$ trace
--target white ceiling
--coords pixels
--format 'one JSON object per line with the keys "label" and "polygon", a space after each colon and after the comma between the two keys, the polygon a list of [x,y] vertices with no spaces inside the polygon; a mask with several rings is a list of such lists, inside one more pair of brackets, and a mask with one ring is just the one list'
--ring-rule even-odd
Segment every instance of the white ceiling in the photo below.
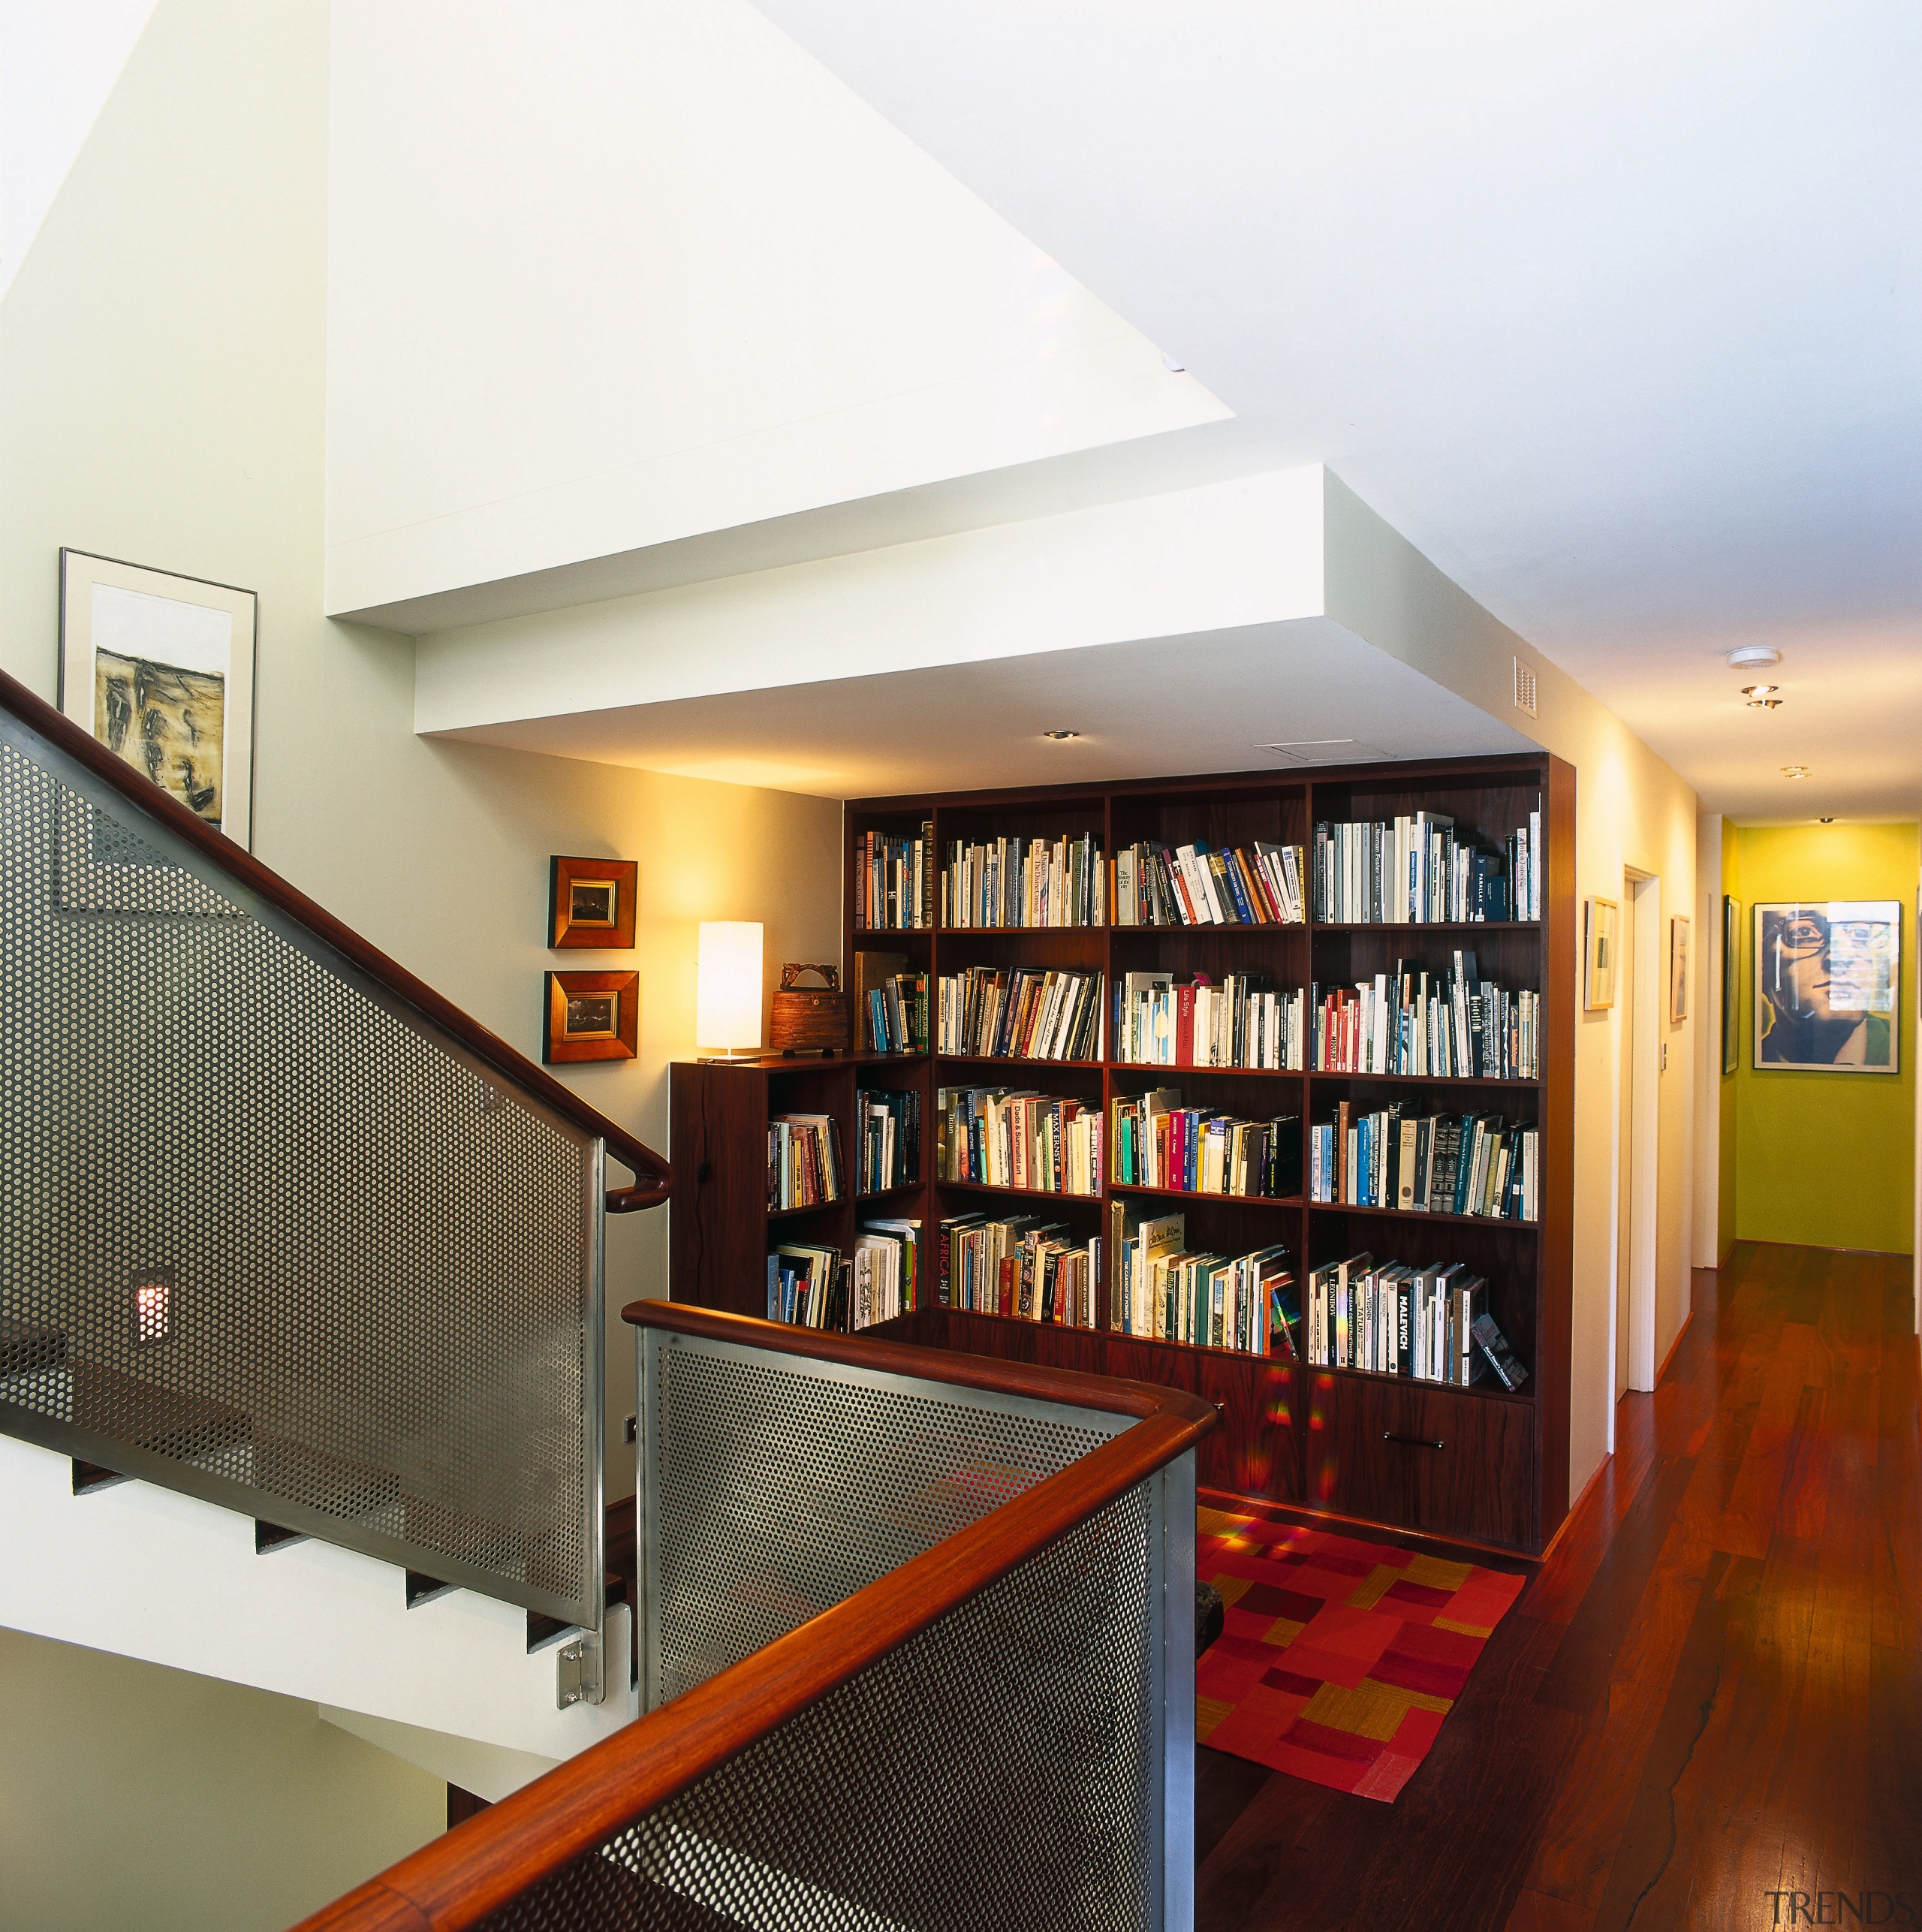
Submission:
{"label": "white ceiling", "polygon": [[[1526,0],[1322,6],[1231,0],[1182,10],[1136,0],[966,0],[907,8],[891,0],[758,0],[763,11],[1236,411],[1236,422],[1200,432],[1223,470],[1321,460],[1478,599],[1595,692],[1718,806],[1749,818],[1916,814],[1922,801],[1922,9],[1882,0],[1848,9],[1729,0],[1638,0],[1607,10]],[[1721,654],[1752,640],[1783,650],[1782,710],[1748,711]],[[1780,764],[1810,764],[1807,784],[1787,787]]]}
{"label": "white ceiling", "polygon": [[[1526,750],[1529,740],[1328,619],[1311,618],[1211,631],[1202,638],[1161,638],[725,693],[500,723],[432,734],[836,798],[1060,782],[1095,782],[1176,771],[1197,773]],[[1041,734],[1058,728],[1079,731],[1077,740],[1043,744]]]}

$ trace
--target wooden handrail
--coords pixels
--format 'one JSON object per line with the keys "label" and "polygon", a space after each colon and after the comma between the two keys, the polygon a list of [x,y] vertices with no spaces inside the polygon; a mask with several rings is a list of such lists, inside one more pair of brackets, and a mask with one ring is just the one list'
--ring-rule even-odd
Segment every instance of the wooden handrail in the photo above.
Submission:
{"label": "wooden handrail", "polygon": [[604,1140],[610,1154],[635,1174],[635,1185],[607,1192],[607,1211],[622,1213],[660,1205],[669,1198],[673,1175],[668,1162],[278,875],[119,759],[87,733],[10,675],[0,671],[0,707],[120,793],[137,809],[158,821],[233,878],[308,929],[396,997],[453,1037],[511,1082],[581,1129]]}
{"label": "wooden handrail", "polygon": [[870,1665],[1198,1442],[1219,1419],[1213,1406],[1183,1391],[780,1325],[668,1303],[637,1302],[622,1311],[629,1323],[1136,1418],[1133,1426],[813,1619],[556,1768],[303,1922],[294,1932],[462,1932],[619,1831]]}

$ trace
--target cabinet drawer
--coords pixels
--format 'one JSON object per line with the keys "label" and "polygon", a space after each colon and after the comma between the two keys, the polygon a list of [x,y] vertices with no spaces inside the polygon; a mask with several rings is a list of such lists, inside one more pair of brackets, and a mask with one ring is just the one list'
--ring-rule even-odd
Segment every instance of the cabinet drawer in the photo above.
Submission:
{"label": "cabinet drawer", "polygon": [[1311,1397],[1309,1499],[1347,1514],[1427,1531],[1525,1549],[1535,1547],[1537,1472],[1533,1405],[1446,1388],[1324,1373],[1316,1375]]}

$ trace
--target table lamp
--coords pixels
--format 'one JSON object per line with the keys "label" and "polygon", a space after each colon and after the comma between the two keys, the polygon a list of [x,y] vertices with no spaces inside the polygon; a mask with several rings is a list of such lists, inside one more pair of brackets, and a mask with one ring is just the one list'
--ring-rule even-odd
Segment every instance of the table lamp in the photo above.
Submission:
{"label": "table lamp", "polygon": [[696,1045],[722,1050],[700,1057],[711,1060],[723,1060],[758,1053],[762,1043],[763,926],[760,922],[703,921],[698,927]]}

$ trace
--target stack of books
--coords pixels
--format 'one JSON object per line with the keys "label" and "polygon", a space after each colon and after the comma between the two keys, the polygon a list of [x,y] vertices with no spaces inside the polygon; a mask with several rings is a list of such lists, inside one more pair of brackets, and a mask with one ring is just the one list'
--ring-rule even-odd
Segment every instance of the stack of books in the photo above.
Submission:
{"label": "stack of books", "polygon": [[1190,1251],[1186,1245],[1185,1217],[1179,1213],[1143,1220],[1123,1231],[1118,1244],[1110,1326],[1120,1334],[1264,1355],[1297,1356],[1300,1322],[1288,1249],[1279,1243],[1234,1258]]}
{"label": "stack of books", "polygon": [[1506,837],[1499,852],[1458,838],[1451,815],[1425,810],[1381,821],[1321,822],[1315,827],[1313,856],[1314,914],[1318,922],[1390,924],[1502,921],[1540,918],[1541,812],[1538,803],[1526,824]]}
{"label": "stack of books", "polygon": [[1262,1121],[1243,1120],[1213,1110],[1184,1108],[1179,1090],[1165,1088],[1113,1102],[1110,1131],[1116,1183],[1176,1191],[1276,1198],[1294,1196],[1300,1190],[1302,1145],[1301,1120],[1292,1114]]}
{"label": "stack of books", "polygon": [[1088,1111],[1078,1099],[1002,1088],[958,1087],[940,1089],[938,1167],[942,1180],[1089,1196],[1099,1192],[1102,1170],[1102,1122],[1098,1106]]}
{"label": "stack of books", "polygon": [[1305,1358],[1312,1367],[1351,1368],[1469,1387],[1490,1376],[1511,1391],[1526,1379],[1527,1370],[1516,1359],[1487,1308],[1487,1284],[1458,1262],[1409,1266],[1392,1261],[1380,1263],[1364,1252],[1310,1271],[1305,1310]]}
{"label": "stack of books", "polygon": [[857,1191],[865,1195],[913,1184],[920,1179],[920,1147],[921,1096],[919,1090],[862,1089],[857,1093],[858,1135]]}
{"label": "stack of books", "polygon": [[770,1210],[778,1211],[827,1204],[842,1198],[845,1189],[836,1125],[830,1116],[797,1114],[772,1117],[768,1123],[767,1204]]}
{"label": "stack of books", "polygon": [[1213,851],[1200,840],[1173,848],[1161,842],[1143,841],[1118,851],[1114,865],[1113,924],[1123,927],[1300,924],[1304,918],[1302,848],[1256,842],[1245,848]]}
{"label": "stack of books", "polygon": [[926,927],[932,924],[933,897],[931,891],[933,853],[932,822],[924,821],[917,835],[899,837],[870,830],[856,840],[854,924],[860,930],[909,930]]}
{"label": "stack of books", "polygon": [[940,1223],[940,1298],[943,1307],[1084,1328],[1095,1328],[1096,1294],[1101,1263],[1101,1239],[1077,1240],[1065,1222],[1046,1223],[1034,1215],[990,1219],[977,1213],[950,1217]]}
{"label": "stack of books", "polygon": [[1092,834],[1054,839],[1002,837],[981,843],[950,843],[941,882],[941,924],[955,928],[1083,927],[1106,924],[1106,868],[1101,846]]}
{"label": "stack of books", "polygon": [[851,1319],[855,1331],[910,1313],[919,1306],[917,1292],[920,1221],[905,1219],[880,1221],[863,1225],[858,1234],[851,1267]]}
{"label": "stack of books", "polygon": [[1540,1216],[1540,1134],[1534,1124],[1508,1124],[1496,1114],[1417,1117],[1405,1102],[1366,1113],[1344,1101],[1338,1105],[1335,1120],[1315,1124],[1309,1132],[1309,1193],[1315,1201],[1534,1222]]}
{"label": "stack of books", "polygon": [[1170,973],[1137,971],[1120,976],[1115,989],[1113,1037],[1116,1059],[1133,1064],[1302,1071],[1306,1047],[1307,999],[1305,990],[1276,991],[1269,975],[1259,973],[1226,975],[1218,985],[1204,973],[1179,983]]}
{"label": "stack of books", "polygon": [[837,1247],[791,1243],[779,1246],[767,1259],[767,1319],[789,1325],[846,1332],[849,1318],[851,1270]]}
{"label": "stack of books", "polygon": [[1099,972],[975,967],[939,980],[938,989],[937,1050],[945,1055],[1058,1060],[1093,1059],[1101,1053],[1104,975]]}
{"label": "stack of books", "polygon": [[1541,995],[1530,990],[1511,990],[1481,976],[1474,951],[1457,949],[1452,970],[1436,974],[1407,960],[1352,987],[1312,988],[1312,1066],[1318,1070],[1451,1078],[1539,1078]]}
{"label": "stack of books", "polygon": [[927,1050],[928,978],[925,973],[904,972],[891,975],[867,989],[863,999],[868,1050],[884,1053],[921,1053]]}

